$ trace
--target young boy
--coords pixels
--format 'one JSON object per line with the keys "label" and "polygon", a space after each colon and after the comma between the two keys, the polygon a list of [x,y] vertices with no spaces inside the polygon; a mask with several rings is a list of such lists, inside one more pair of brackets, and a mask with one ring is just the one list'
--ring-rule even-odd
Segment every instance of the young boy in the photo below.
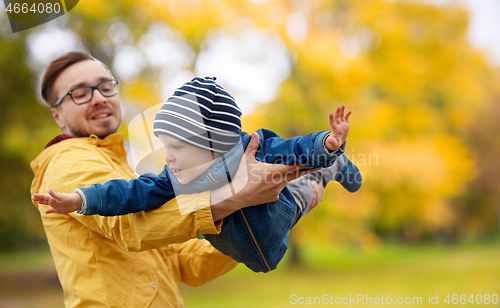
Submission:
{"label": "young boy", "polygon": [[[202,78],[196,77],[178,89],[164,104],[155,119],[154,133],[164,144],[166,165],[159,176],[143,176],[129,181],[115,180],[78,189],[72,194],[57,193],[50,190],[49,194],[34,194],[33,200],[53,206],[46,213],[69,213],[74,211],[86,215],[114,216],[154,209],[176,196],[181,213],[196,210],[183,208],[182,198],[194,193],[215,189],[231,182],[238,168],[245,149],[250,140],[250,135],[241,131],[241,112],[231,95],[215,82],[215,78]],[[282,189],[278,201],[244,208],[226,217],[220,234],[206,234],[205,238],[216,248],[256,272],[266,272],[275,269],[287,249],[288,234],[300,217],[307,213],[311,204],[312,194],[311,179],[325,185],[332,180],[339,182],[350,192],[358,191],[362,181],[358,168],[343,154],[349,127],[348,120],[350,112],[344,115],[344,105],[329,115],[331,131],[318,132],[302,137],[283,139],[273,132],[263,129],[258,131],[260,145],[255,157],[258,161],[288,164],[298,163],[311,168],[325,168],[309,174],[289,184],[289,188]]]}

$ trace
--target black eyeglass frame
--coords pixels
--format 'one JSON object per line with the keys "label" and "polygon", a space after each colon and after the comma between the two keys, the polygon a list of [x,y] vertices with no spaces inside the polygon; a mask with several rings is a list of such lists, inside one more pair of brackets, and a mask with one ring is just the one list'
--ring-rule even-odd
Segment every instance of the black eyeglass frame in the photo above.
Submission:
{"label": "black eyeglass frame", "polygon": [[[116,86],[118,85],[119,81],[116,79],[108,79],[110,80],[105,80],[94,86],[84,86],[75,88],[69,91],[54,104],[53,108],[58,107],[66,97],[67,96],[69,95],[74,103],[78,105],[81,105],[87,103],[92,100],[94,91],[98,89],[99,93],[105,97],[110,97],[114,96],[118,94],[118,90],[116,90]],[[83,88],[91,88],[91,94],[90,99],[86,101],[81,103],[77,103],[74,99],[72,95],[72,92],[76,90]],[[113,87],[115,88],[116,92],[111,95],[107,95],[103,94],[99,88],[100,85],[107,82],[109,82],[112,81],[113,83]]]}

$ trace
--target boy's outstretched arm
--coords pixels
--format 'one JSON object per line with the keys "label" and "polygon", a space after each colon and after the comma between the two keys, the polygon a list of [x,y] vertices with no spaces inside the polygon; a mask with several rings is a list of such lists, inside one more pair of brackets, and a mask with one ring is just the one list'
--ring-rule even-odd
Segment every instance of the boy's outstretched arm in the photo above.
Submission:
{"label": "boy's outstretched arm", "polygon": [[344,115],[345,106],[341,105],[336,110],[334,114],[330,113],[329,117],[330,131],[326,130],[312,133],[305,136],[299,136],[287,139],[282,138],[274,132],[264,129],[257,130],[262,139],[262,145],[260,149],[264,153],[263,157],[260,157],[261,161],[268,163],[297,164],[315,168],[319,167],[323,168],[331,166],[334,162],[345,150],[345,144],[349,130],[349,125],[348,121],[351,111]]}
{"label": "boy's outstretched arm", "polygon": [[[290,181],[317,170],[303,165],[287,165],[281,164],[263,163],[256,160],[255,156],[259,146],[259,135],[254,132],[251,136],[251,140],[240,162],[238,170],[231,183],[212,191],[211,196],[211,207],[213,220],[216,221],[222,219],[236,211],[245,207],[269,202],[273,202],[279,199],[280,193]],[[233,191],[237,191],[236,195]]]}
{"label": "boy's outstretched arm", "polygon": [[65,214],[80,210],[82,206],[83,201],[80,195],[77,193],[70,194],[66,193],[58,193],[49,188],[49,194],[38,193],[34,193],[32,200],[39,203],[49,205],[53,207],[45,211],[46,214],[55,213]]}

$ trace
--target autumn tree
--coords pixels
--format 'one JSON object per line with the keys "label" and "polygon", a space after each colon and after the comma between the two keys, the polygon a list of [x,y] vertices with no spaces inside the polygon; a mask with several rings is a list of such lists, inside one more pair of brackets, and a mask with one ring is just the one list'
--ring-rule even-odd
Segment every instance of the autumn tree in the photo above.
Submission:
{"label": "autumn tree", "polygon": [[[493,70],[467,40],[468,12],[457,6],[438,7],[413,1],[345,0],[291,1],[280,0],[258,1],[241,0],[103,1],[82,1],[68,14],[45,25],[15,34],[9,33],[7,18],[0,19],[0,67],[2,71],[0,89],[3,118],[0,124],[1,200],[0,235],[9,240],[0,243],[3,248],[43,234],[36,212],[29,201],[28,189],[32,175],[28,164],[59,131],[48,110],[37,101],[38,82],[45,65],[59,54],[75,49],[86,50],[109,66],[120,80],[120,93],[125,113],[120,132],[129,137],[129,129],[135,131],[133,119],[162,102],[174,88],[196,74],[216,74],[221,82],[246,110],[242,127],[249,132],[264,127],[274,130],[284,137],[307,134],[312,131],[328,129],[328,113],[341,103],[353,111],[346,155],[360,166],[366,180],[358,193],[350,194],[333,184],[328,187],[324,202],[301,222],[295,230],[296,241],[315,238],[328,242],[346,242],[363,247],[379,243],[381,239],[394,237],[410,241],[419,241],[447,230],[455,230],[466,221],[469,226],[488,225],[477,232],[493,232],[494,210],[498,199],[493,164],[497,152],[479,153],[475,149],[497,149],[489,133],[496,128],[495,82]],[[474,227],[467,227],[463,233],[476,232]],[[489,117],[483,124],[481,113]]]}

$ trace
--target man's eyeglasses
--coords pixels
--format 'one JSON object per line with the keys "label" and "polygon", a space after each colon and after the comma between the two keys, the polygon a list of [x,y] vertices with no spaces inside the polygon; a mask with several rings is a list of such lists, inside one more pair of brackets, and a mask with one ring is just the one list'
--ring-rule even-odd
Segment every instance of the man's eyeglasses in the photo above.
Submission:
{"label": "man's eyeglasses", "polygon": [[95,86],[84,86],[76,88],[71,90],[65,95],[58,100],[54,105],[55,108],[60,105],[66,96],[70,96],[74,103],[78,105],[88,103],[93,97],[94,90],[98,90],[104,97],[111,97],[119,93],[116,88],[118,84],[118,80],[113,79],[111,80],[107,80],[100,83]]}

